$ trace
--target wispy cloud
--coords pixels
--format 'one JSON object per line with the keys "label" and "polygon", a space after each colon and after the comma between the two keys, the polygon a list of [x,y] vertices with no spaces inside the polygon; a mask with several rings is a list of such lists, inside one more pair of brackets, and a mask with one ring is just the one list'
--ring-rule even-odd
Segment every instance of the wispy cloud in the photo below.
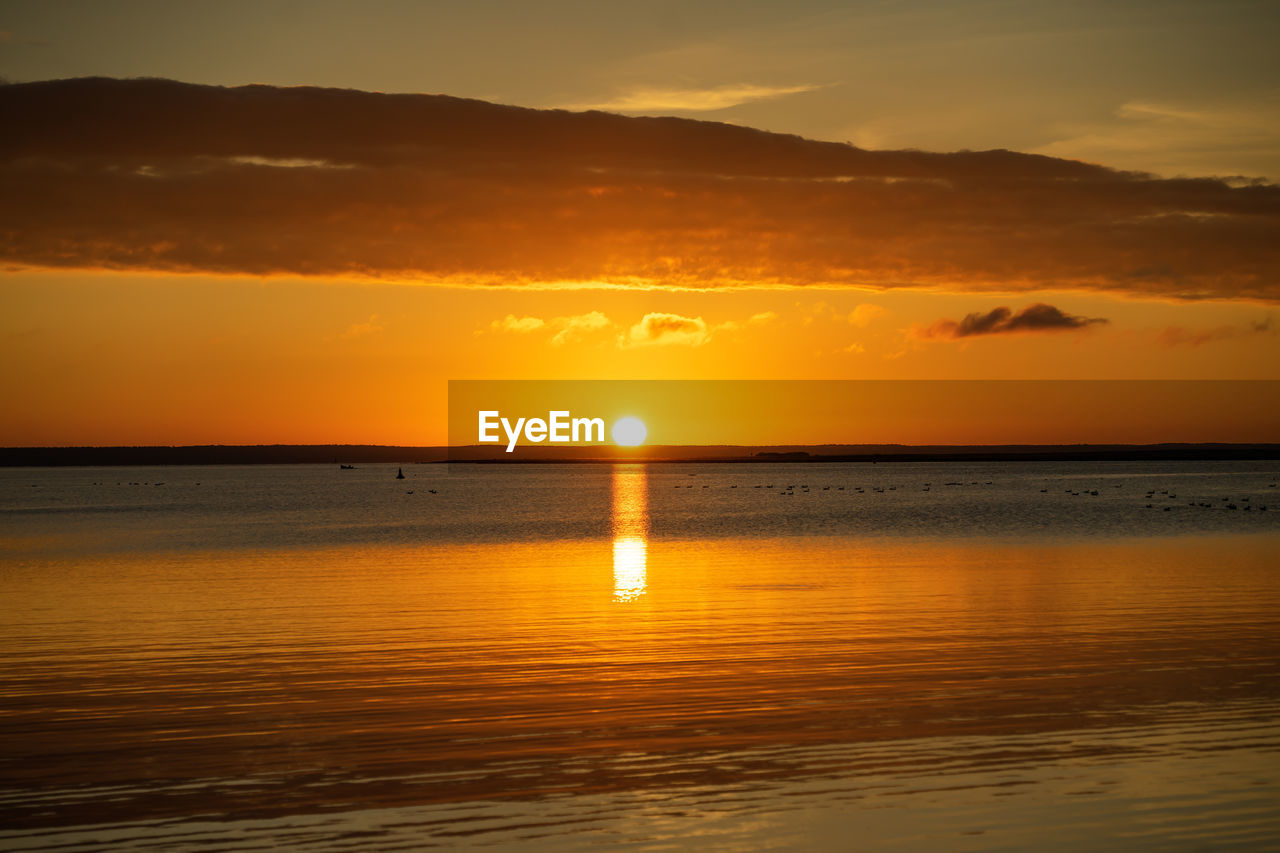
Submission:
{"label": "wispy cloud", "polygon": [[368,336],[377,334],[383,332],[383,327],[379,321],[379,316],[373,313],[366,321],[354,324],[348,327],[339,337],[345,339],[350,339]]}
{"label": "wispy cloud", "polygon": [[617,332],[615,340],[619,348],[656,345],[701,346],[709,342],[717,335],[763,326],[775,321],[778,315],[771,311],[759,312],[742,321],[730,319],[711,325],[701,317],[688,317],[673,313],[659,312],[646,313],[639,321],[629,327],[624,323],[616,323],[602,312],[592,311],[580,315],[560,316],[548,319],[510,314],[476,331],[477,335],[486,333],[524,335],[541,332],[541,339],[556,347],[600,339],[597,333],[608,331]]}
{"label": "wispy cloud", "polygon": [[652,112],[661,111],[684,112],[700,112],[720,110],[750,102],[771,99],[815,90],[820,87],[810,85],[790,86],[766,86],[746,84],[738,84],[706,88],[680,88],[632,87],[603,102],[565,105],[565,109],[582,110],[597,110],[615,112]]}
{"label": "wispy cloud", "polygon": [[954,339],[976,336],[1025,332],[1047,332],[1080,329],[1093,325],[1108,323],[1105,318],[1089,318],[1067,314],[1056,307],[1041,303],[1028,306],[1015,314],[1009,307],[998,307],[990,311],[967,314],[961,321],[941,320],[919,333],[920,337],[931,338]]}
{"label": "wispy cloud", "polygon": [[493,321],[490,325],[491,330],[497,332],[527,333],[542,328],[545,324],[542,319],[531,316],[518,317],[513,314],[508,314],[503,319]]}
{"label": "wispy cloud", "polygon": [[606,315],[598,311],[593,311],[578,315],[559,316],[546,320],[533,316],[517,316],[509,313],[502,319],[492,321],[489,326],[490,332],[525,335],[535,332],[544,331],[552,333],[549,342],[554,346],[562,346],[569,343],[580,341],[593,332],[611,327],[612,323]]}
{"label": "wispy cloud", "polygon": [[858,304],[847,316],[847,319],[850,324],[861,328],[867,326],[879,317],[887,313],[887,310],[881,306],[869,303]]}
{"label": "wispy cloud", "polygon": [[1192,348],[1215,342],[1244,338],[1264,334],[1275,334],[1270,316],[1263,320],[1252,322],[1246,325],[1234,325],[1228,324],[1206,329],[1190,329],[1183,327],[1170,326],[1162,329],[1156,337],[1160,344],[1170,347],[1186,346]]}
{"label": "wispy cloud", "polygon": [[607,316],[598,311],[594,311],[580,315],[554,318],[549,325],[556,331],[550,341],[553,346],[560,346],[580,340],[593,332],[608,328],[613,325]]}
{"label": "wispy cloud", "polygon": [[1037,153],[1087,160],[1170,175],[1191,173],[1198,174],[1234,175],[1240,171],[1240,164],[1255,164],[1256,174],[1273,178],[1280,177],[1266,172],[1280,157],[1280,92],[1246,103],[1187,104],[1132,100],[1118,106],[1109,119],[1063,126],[1060,139],[1035,149]]}
{"label": "wispy cloud", "polygon": [[711,334],[722,332],[733,332],[742,330],[749,327],[757,327],[770,324],[778,319],[778,315],[771,310],[754,314],[744,321],[726,320],[707,327]]}

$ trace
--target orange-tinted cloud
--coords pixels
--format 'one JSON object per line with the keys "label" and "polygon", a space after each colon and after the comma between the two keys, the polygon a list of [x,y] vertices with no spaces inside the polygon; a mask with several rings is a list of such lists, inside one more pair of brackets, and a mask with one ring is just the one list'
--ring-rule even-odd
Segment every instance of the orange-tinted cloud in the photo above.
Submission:
{"label": "orange-tinted cloud", "polygon": [[857,305],[848,315],[847,318],[849,323],[858,327],[866,327],[876,319],[888,312],[882,306],[866,303]]}
{"label": "orange-tinted cloud", "polygon": [[551,331],[550,343],[559,346],[582,339],[591,333],[608,328],[612,325],[608,317],[598,310],[579,315],[556,317],[548,321],[532,316],[517,317],[510,313],[500,320],[494,320],[488,329],[492,332],[526,334],[541,330]]}
{"label": "orange-tinted cloud", "polygon": [[812,91],[817,87],[811,85],[789,86],[764,86],[748,84],[741,84],[699,89],[680,89],[649,87],[635,87],[605,102],[589,104],[567,105],[566,108],[578,110],[631,111],[714,111],[754,101],[763,100]]}
{"label": "orange-tinted cloud", "polygon": [[496,320],[492,322],[490,327],[492,331],[499,332],[528,333],[542,328],[545,324],[542,319],[530,316],[518,317],[512,314],[508,314],[501,320]]}
{"label": "orange-tinted cloud", "polygon": [[705,321],[700,317],[691,318],[669,313],[647,313],[637,325],[632,326],[626,338],[619,340],[621,346],[658,345],[670,345],[701,346],[710,340],[711,334]]}
{"label": "orange-tinted cloud", "polygon": [[592,333],[610,327],[611,323],[607,316],[597,310],[585,314],[565,317],[558,317],[549,324],[557,330],[550,341],[553,346],[559,346],[579,340]]}
{"label": "orange-tinted cloud", "polygon": [[358,275],[437,282],[539,286],[590,283],[688,287],[840,285],[1010,292],[1070,288],[1170,297],[1280,300],[1280,187],[1197,179],[1167,180],[1059,159],[1004,151],[968,152],[871,151],[710,122],[524,109],[438,96],[259,86],[220,88],[153,80],[82,79],[0,86],[6,132],[0,136],[0,260],[12,265],[248,274]]}
{"label": "orange-tinted cloud", "polygon": [[372,314],[366,321],[349,326],[339,337],[348,339],[380,334],[384,329],[377,314]]}
{"label": "orange-tinted cloud", "polygon": [[1210,343],[1262,334],[1274,334],[1271,317],[1244,325],[1222,325],[1211,328],[1197,330],[1174,326],[1167,327],[1160,331],[1158,339],[1161,344],[1171,347],[1180,346],[1197,347]]}
{"label": "orange-tinted cloud", "polygon": [[1079,329],[1108,322],[1105,318],[1089,318],[1066,314],[1057,307],[1041,303],[1030,305],[1015,314],[1009,307],[998,307],[988,312],[967,314],[961,321],[941,320],[921,333],[923,337],[956,339],[974,336],[1023,332],[1040,332]]}

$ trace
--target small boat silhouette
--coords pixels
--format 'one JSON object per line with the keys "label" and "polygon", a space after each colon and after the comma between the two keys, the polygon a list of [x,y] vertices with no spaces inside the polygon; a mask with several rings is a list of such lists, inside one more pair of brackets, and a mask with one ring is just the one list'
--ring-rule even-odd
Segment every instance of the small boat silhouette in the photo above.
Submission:
{"label": "small boat silhouette", "polygon": [[354,470],[356,466],[353,465],[341,464],[339,469],[346,470]]}

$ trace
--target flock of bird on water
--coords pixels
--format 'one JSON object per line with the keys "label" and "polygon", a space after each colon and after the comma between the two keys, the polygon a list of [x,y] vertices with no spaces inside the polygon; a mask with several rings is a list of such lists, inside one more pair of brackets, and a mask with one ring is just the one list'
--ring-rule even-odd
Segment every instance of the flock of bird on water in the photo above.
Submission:
{"label": "flock of bird on water", "polygon": [[[1250,511],[1254,509],[1265,512],[1269,507],[1265,504],[1253,504],[1250,496],[1243,496],[1238,499],[1227,496],[1220,498],[1221,503],[1198,501],[1187,501],[1188,506],[1208,509],[1239,510]],[[809,495],[812,490],[808,484],[788,484],[777,492],[780,496]],[[1157,494],[1171,500],[1177,500],[1177,494],[1167,490],[1150,489],[1144,494],[1147,501],[1155,499]],[[1086,496],[1099,497],[1099,489],[1077,489],[1067,488],[1062,492],[1074,496]],[[942,485],[946,487],[993,485],[993,481],[950,481]],[[869,492],[880,494],[897,491],[897,486],[871,486]],[[846,485],[822,485],[821,491],[846,491]],[[1147,503],[1144,508],[1151,509],[1157,508],[1170,512],[1174,508],[1171,504],[1158,507],[1153,503]],[[778,484],[754,484],[753,489],[774,489]],[[694,489],[694,484],[674,484],[673,489]],[[857,494],[867,494],[868,490],[861,486],[853,486],[852,491]],[[933,487],[933,483],[924,483],[920,491],[930,492]],[[1040,493],[1049,493],[1050,488],[1040,488]],[[1270,483],[1267,488],[1277,488],[1278,483]],[[712,488],[709,484],[701,484],[702,489]],[[1120,484],[1111,484],[1114,489],[1122,488]],[[729,485],[729,489],[737,489],[738,485]]]}
{"label": "flock of bird on water", "polygon": [[[1193,508],[1230,511],[1268,511],[1268,505],[1254,503],[1251,496],[1224,496],[1212,501],[1198,500],[1188,501],[1186,505]],[[810,486],[804,483],[787,485],[775,493],[780,496],[808,495],[812,490]],[[1161,497],[1171,501],[1177,499],[1177,494],[1168,490],[1151,489],[1144,494],[1147,501],[1157,500]],[[1086,496],[1099,497],[1099,489],[1077,489],[1067,488],[1062,491],[1072,496]],[[993,481],[952,481],[942,484],[946,487],[992,485]],[[898,486],[870,486],[869,491],[876,494],[898,491]],[[1172,511],[1175,505],[1167,504],[1159,506],[1149,501],[1144,508]],[[128,486],[165,486],[166,482],[128,482]],[[846,491],[846,485],[828,485],[821,486],[821,491]],[[865,496],[869,489],[856,485],[850,491]],[[775,489],[777,484],[753,484],[754,489]],[[673,489],[694,489],[694,484],[674,484]],[[921,492],[931,492],[933,483],[924,483]],[[400,480],[406,479],[402,469],[398,469],[395,479]],[[435,488],[426,490],[432,495],[439,494]],[[356,466],[342,465],[343,470],[351,470]],[[1278,487],[1278,483],[1269,483],[1268,488],[1274,489]],[[713,488],[710,484],[700,484],[701,489]],[[1040,488],[1040,493],[1048,493],[1050,488]],[[729,489],[738,489],[738,484],[730,484]],[[416,490],[406,490],[407,495],[414,495]],[[1120,484],[1111,484],[1114,489],[1122,488]],[[95,487],[108,484],[95,482]],[[30,484],[34,489],[39,484]],[[125,484],[117,481],[116,486]]]}

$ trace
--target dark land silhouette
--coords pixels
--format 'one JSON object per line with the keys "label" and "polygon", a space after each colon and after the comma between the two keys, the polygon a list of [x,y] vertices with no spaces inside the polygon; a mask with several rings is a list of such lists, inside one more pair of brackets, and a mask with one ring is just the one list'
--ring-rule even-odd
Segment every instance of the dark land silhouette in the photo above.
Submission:
{"label": "dark land silhouette", "polygon": [[486,463],[611,463],[620,461],[760,463],[984,461],[1280,460],[1280,444],[1201,444],[1167,443],[1143,445],[1024,445],[920,446],[904,445],[656,446],[621,448],[610,445],[582,446],[522,446],[512,454],[497,446],[444,447],[436,446],[330,445],[234,445],[0,448],[0,466],[83,466],[328,464],[348,466],[359,464]]}

